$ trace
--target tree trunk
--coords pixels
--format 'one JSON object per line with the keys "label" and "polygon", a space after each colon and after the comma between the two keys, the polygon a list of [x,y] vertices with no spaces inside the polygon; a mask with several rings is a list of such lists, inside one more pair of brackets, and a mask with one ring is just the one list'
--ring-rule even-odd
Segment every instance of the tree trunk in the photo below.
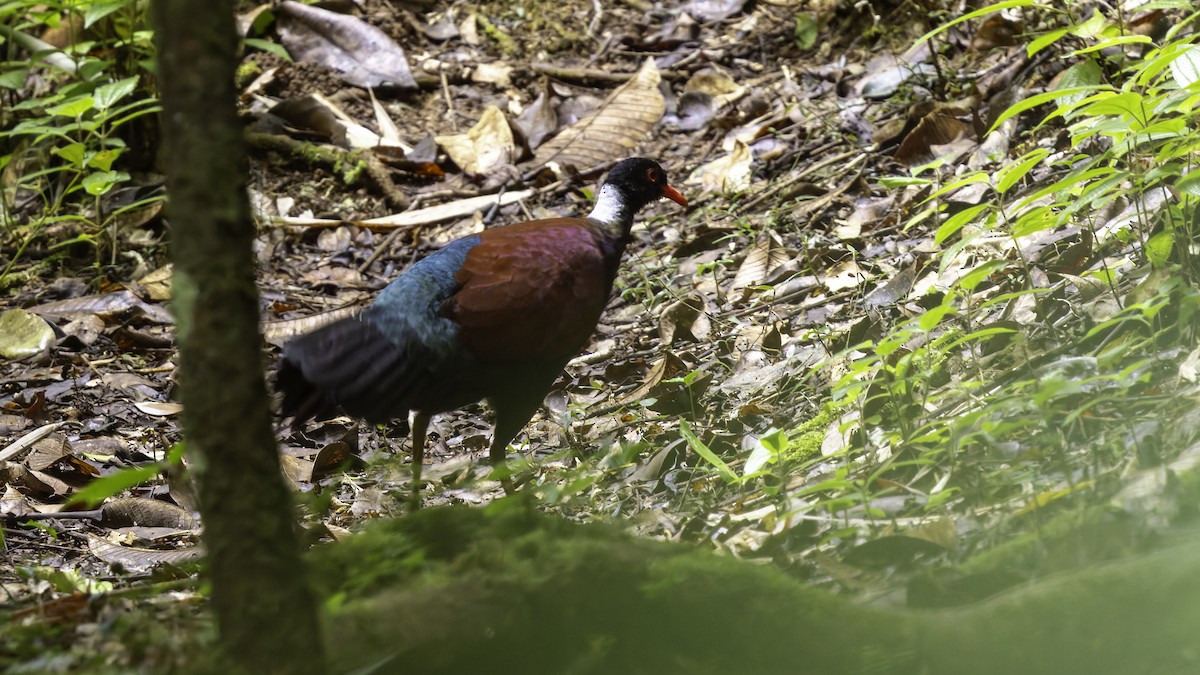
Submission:
{"label": "tree trunk", "polygon": [[258,298],[251,248],[254,232],[246,190],[247,175],[233,82],[237,53],[233,2],[201,0],[157,0],[152,6],[158,52],[171,237],[170,247],[174,264],[173,302],[180,355],[179,373],[187,450],[198,469],[200,508],[204,523],[213,603],[227,656],[250,673],[309,673],[322,671],[324,662],[313,595],[307,587],[294,520],[292,497],[281,476],[262,369]]}

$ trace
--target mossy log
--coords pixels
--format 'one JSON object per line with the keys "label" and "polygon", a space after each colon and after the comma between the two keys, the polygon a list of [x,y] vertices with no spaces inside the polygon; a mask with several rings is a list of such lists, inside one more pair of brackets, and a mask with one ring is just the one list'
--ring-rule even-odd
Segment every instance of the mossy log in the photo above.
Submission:
{"label": "mossy log", "polygon": [[1027,584],[987,600],[952,609],[911,610],[865,606],[797,581],[775,568],[671,544],[635,539],[607,526],[573,524],[519,508],[496,513],[449,507],[379,524],[363,536],[316,553],[317,582],[329,598],[329,644],[339,672],[360,668],[379,673],[732,673],[1061,674],[1200,673],[1200,540],[1163,551]]}

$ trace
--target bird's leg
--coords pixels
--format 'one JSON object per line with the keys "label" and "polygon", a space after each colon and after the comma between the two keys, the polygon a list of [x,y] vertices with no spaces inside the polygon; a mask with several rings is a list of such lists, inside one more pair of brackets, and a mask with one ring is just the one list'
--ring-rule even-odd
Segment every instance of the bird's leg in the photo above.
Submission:
{"label": "bird's leg", "polygon": [[508,445],[512,440],[530,420],[542,402],[542,397],[535,395],[519,399],[509,398],[500,403],[491,400],[496,419],[493,439],[489,452],[489,462],[502,470],[500,481],[507,495],[513,495],[516,489],[510,476],[504,472]]}
{"label": "bird's leg", "polygon": [[421,475],[422,470],[427,428],[430,421],[430,416],[423,412],[417,411],[414,415],[412,423],[412,476],[410,506],[413,511],[420,507]]}
{"label": "bird's leg", "polygon": [[511,478],[507,473],[506,456],[508,443],[504,442],[498,446],[495,439],[489,452],[489,461],[495,469],[501,470],[499,480],[507,496],[508,495],[514,495],[516,489]]}

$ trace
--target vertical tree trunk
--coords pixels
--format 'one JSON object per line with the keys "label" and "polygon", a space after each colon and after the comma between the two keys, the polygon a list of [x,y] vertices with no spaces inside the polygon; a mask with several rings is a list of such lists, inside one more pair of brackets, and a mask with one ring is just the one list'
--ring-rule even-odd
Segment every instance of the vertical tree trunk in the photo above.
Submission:
{"label": "vertical tree trunk", "polygon": [[225,650],[244,670],[255,673],[310,673],[323,671],[323,654],[313,596],[306,584],[294,520],[292,499],[280,472],[261,360],[258,298],[251,248],[254,232],[246,190],[247,175],[233,82],[237,45],[231,0],[156,0],[152,5],[164,117],[163,127],[174,277],[174,307],[180,356],[179,373],[187,450],[197,465],[213,602]]}

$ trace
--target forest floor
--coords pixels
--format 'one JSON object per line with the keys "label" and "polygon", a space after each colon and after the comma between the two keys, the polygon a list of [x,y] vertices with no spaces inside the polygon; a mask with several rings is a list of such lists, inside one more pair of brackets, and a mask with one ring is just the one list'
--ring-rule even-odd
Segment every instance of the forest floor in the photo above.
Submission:
{"label": "forest floor", "polygon": [[[1053,539],[1061,519],[1102,504],[1137,521],[1114,538],[1058,551],[1044,541],[1008,557],[1002,582],[993,564],[968,600],[1058,568],[1054,558],[1084,564],[1136,549],[1180,511],[1167,488],[1171,472],[1191,465],[1199,432],[1190,328],[1177,328],[1178,296],[1152,304],[1167,276],[1143,254],[1144,237],[1112,234],[1133,224],[1148,233],[1174,198],[1147,192],[1097,203],[1085,219],[1017,234],[983,221],[987,205],[1055,183],[1069,162],[1032,164],[1028,158],[1092,152],[1036,109],[1001,120],[1008,105],[1054,86],[1073,62],[1057,51],[1027,54],[1020,17],[996,13],[917,41],[939,23],[912,3],[872,10],[867,4],[691,0],[685,3],[452,3],[421,11],[370,1],[356,17],[403,46],[416,86],[368,90],[317,59],[365,62],[357,47],[319,39],[321,16],[249,13],[243,17],[260,49],[248,49],[238,76],[247,128],[268,375],[286,339],[367,301],[408,265],[457,237],[535,217],[585,214],[603,166],[632,153],[657,159],[692,206],[685,212],[665,201],[642,212],[611,301],[591,343],[567,370],[509,453],[526,497],[571,520],[617,522],[639,535],[712,547],[742,558],[766,560],[810,583],[886,604],[944,603],[922,580],[1034,533]],[[16,648],[7,658],[33,667],[90,663],[86,649],[125,664],[172,661],[161,651],[117,646],[107,621],[143,587],[180,589],[172,602],[195,604],[187,564],[196,556],[197,527],[186,473],[166,470],[170,450],[183,441],[174,386],[168,221],[153,200],[103,232],[81,230],[79,219],[5,232],[5,304],[43,318],[53,330],[31,357],[0,362],[0,445],[5,485],[5,605],[27,618],[48,616],[78,644],[37,657]],[[409,487],[407,424],[376,430],[342,417],[279,431],[284,471],[303,502],[304,520],[316,538],[341,539],[369,520],[402,514]],[[486,504],[505,496],[483,459],[490,435],[489,412],[483,404],[434,417],[424,473],[424,504]],[[84,518],[63,516],[63,504],[105,475],[144,466],[108,508]],[[128,193],[151,194],[163,181],[149,167],[132,173]],[[13,222],[34,220],[45,203],[26,199]],[[997,180],[953,184],[974,171]],[[286,44],[295,62],[261,45]],[[101,593],[115,599],[104,608],[87,602]]]}

